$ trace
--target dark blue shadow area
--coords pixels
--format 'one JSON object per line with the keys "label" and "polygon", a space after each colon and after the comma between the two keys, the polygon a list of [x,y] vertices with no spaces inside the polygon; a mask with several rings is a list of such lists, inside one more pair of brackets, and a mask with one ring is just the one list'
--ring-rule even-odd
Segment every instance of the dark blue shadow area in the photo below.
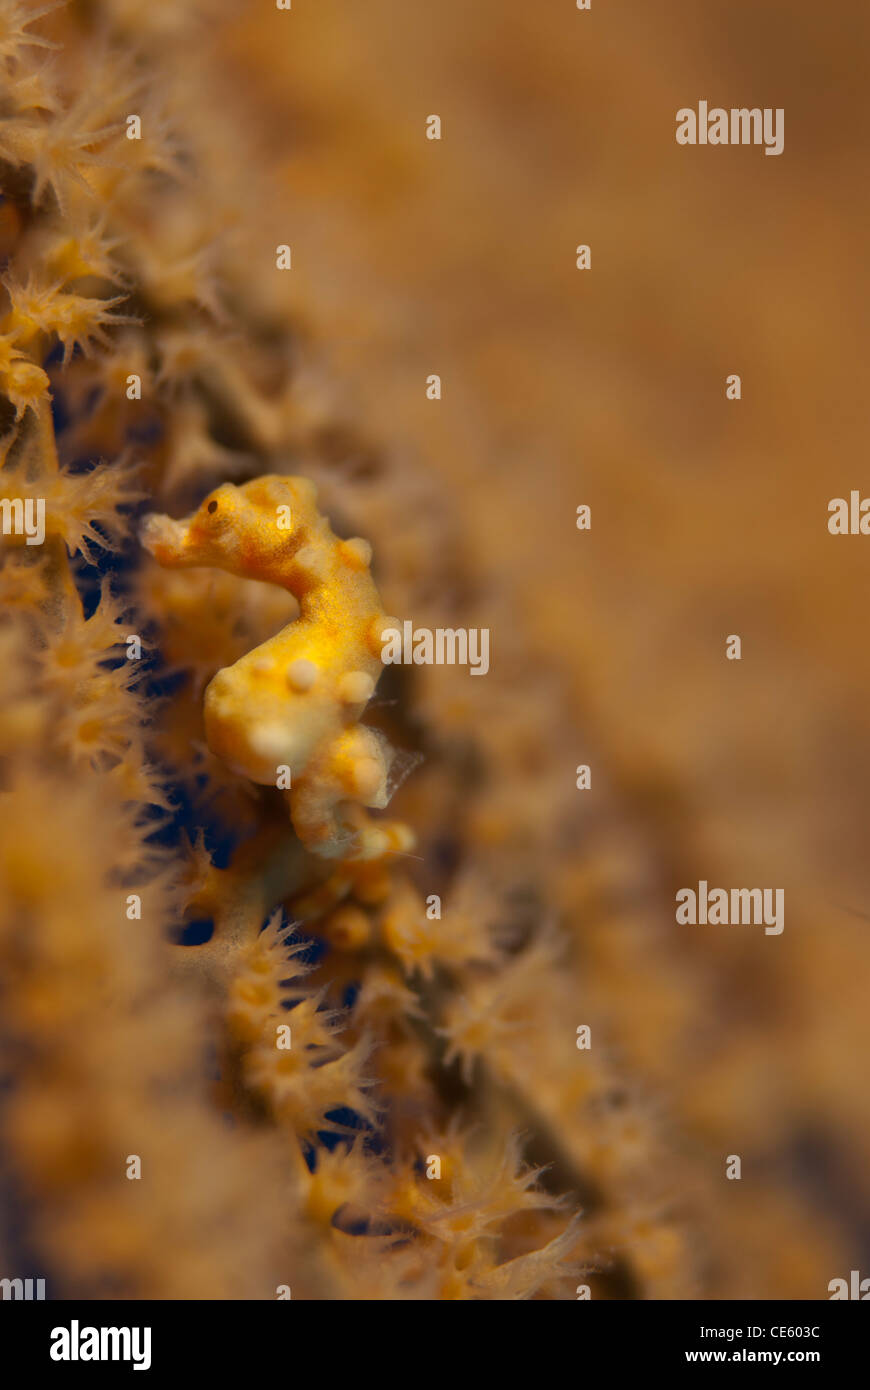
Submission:
{"label": "dark blue shadow area", "polygon": [[214,920],[209,918],[187,920],[182,927],[177,928],[171,933],[171,938],[177,945],[188,946],[196,946],[204,944],[210,940],[214,931]]}

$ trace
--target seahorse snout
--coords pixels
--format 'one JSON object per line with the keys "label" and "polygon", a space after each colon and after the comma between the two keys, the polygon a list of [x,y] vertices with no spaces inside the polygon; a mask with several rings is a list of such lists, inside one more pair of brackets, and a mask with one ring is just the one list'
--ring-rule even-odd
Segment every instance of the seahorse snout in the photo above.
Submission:
{"label": "seahorse snout", "polygon": [[174,520],[164,514],[150,513],[145,516],[140,523],[139,536],[141,543],[155,558],[161,565],[170,567],[184,564],[189,558],[188,541],[188,527],[186,523]]}

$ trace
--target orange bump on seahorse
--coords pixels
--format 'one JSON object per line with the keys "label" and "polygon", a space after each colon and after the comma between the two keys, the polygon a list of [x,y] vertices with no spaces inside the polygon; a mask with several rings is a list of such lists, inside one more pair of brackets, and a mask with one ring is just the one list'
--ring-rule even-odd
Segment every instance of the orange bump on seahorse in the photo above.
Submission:
{"label": "orange bump on seahorse", "polygon": [[213,677],[204,696],[205,733],[209,747],[233,771],[260,784],[279,785],[279,769],[290,768],[290,787],[285,792],[295,831],[307,850],[327,858],[368,859],[411,847],[414,838],[407,826],[370,820],[362,808],[383,808],[389,800],[389,775],[395,754],[384,736],[359,722],[381,672],[381,631],[396,621],[386,617],[370,572],[371,547],[362,539],[340,540],[316,507],[316,487],[306,478],[267,475],[240,486],[225,483],[210,493],[195,513],[179,522],[155,513],[144,518],[140,538],[161,565],[170,567],[211,566],[248,578],[281,585],[299,599],[300,616],[274,636]]}

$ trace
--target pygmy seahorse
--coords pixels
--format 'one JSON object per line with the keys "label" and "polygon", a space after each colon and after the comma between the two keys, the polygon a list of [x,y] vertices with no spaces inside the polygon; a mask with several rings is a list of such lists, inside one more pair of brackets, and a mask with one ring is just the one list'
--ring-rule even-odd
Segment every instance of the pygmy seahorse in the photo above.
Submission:
{"label": "pygmy seahorse", "polygon": [[211,679],[204,696],[205,733],[209,747],[232,771],[253,781],[283,788],[297,836],[309,851],[328,858],[370,859],[395,849],[409,849],[413,836],[404,825],[370,821],[362,807],[381,808],[387,804],[394,752],[383,735],[359,722],[381,672],[382,629],[395,623],[385,616],[370,570],[371,548],[364,539],[340,540],[316,507],[316,487],[306,478],[267,475],[240,486],[225,483],[210,493],[192,516],[178,521],[156,513],[144,517],[140,538],[161,565],[172,567],[213,566],[235,574],[283,586],[299,600],[300,617]]}

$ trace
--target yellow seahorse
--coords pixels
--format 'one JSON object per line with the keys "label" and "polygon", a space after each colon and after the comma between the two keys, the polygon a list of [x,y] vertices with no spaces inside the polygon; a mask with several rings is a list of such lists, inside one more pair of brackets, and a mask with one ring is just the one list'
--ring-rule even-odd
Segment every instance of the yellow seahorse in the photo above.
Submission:
{"label": "yellow seahorse", "polygon": [[326,858],[367,859],[412,846],[412,832],[400,824],[371,821],[362,807],[381,808],[387,804],[394,753],[384,736],[359,722],[381,672],[382,629],[396,624],[386,617],[370,571],[371,548],[364,539],[339,539],[316,507],[316,487],[306,478],[266,475],[239,486],[223,484],[208,495],[194,514],[180,521],[155,513],[143,518],[141,540],[162,566],[213,566],[238,575],[283,586],[299,600],[300,616],[274,636],[213,677],[204,696],[205,733],[209,747],[232,771],[255,782],[285,788],[294,829],[306,849]]}

